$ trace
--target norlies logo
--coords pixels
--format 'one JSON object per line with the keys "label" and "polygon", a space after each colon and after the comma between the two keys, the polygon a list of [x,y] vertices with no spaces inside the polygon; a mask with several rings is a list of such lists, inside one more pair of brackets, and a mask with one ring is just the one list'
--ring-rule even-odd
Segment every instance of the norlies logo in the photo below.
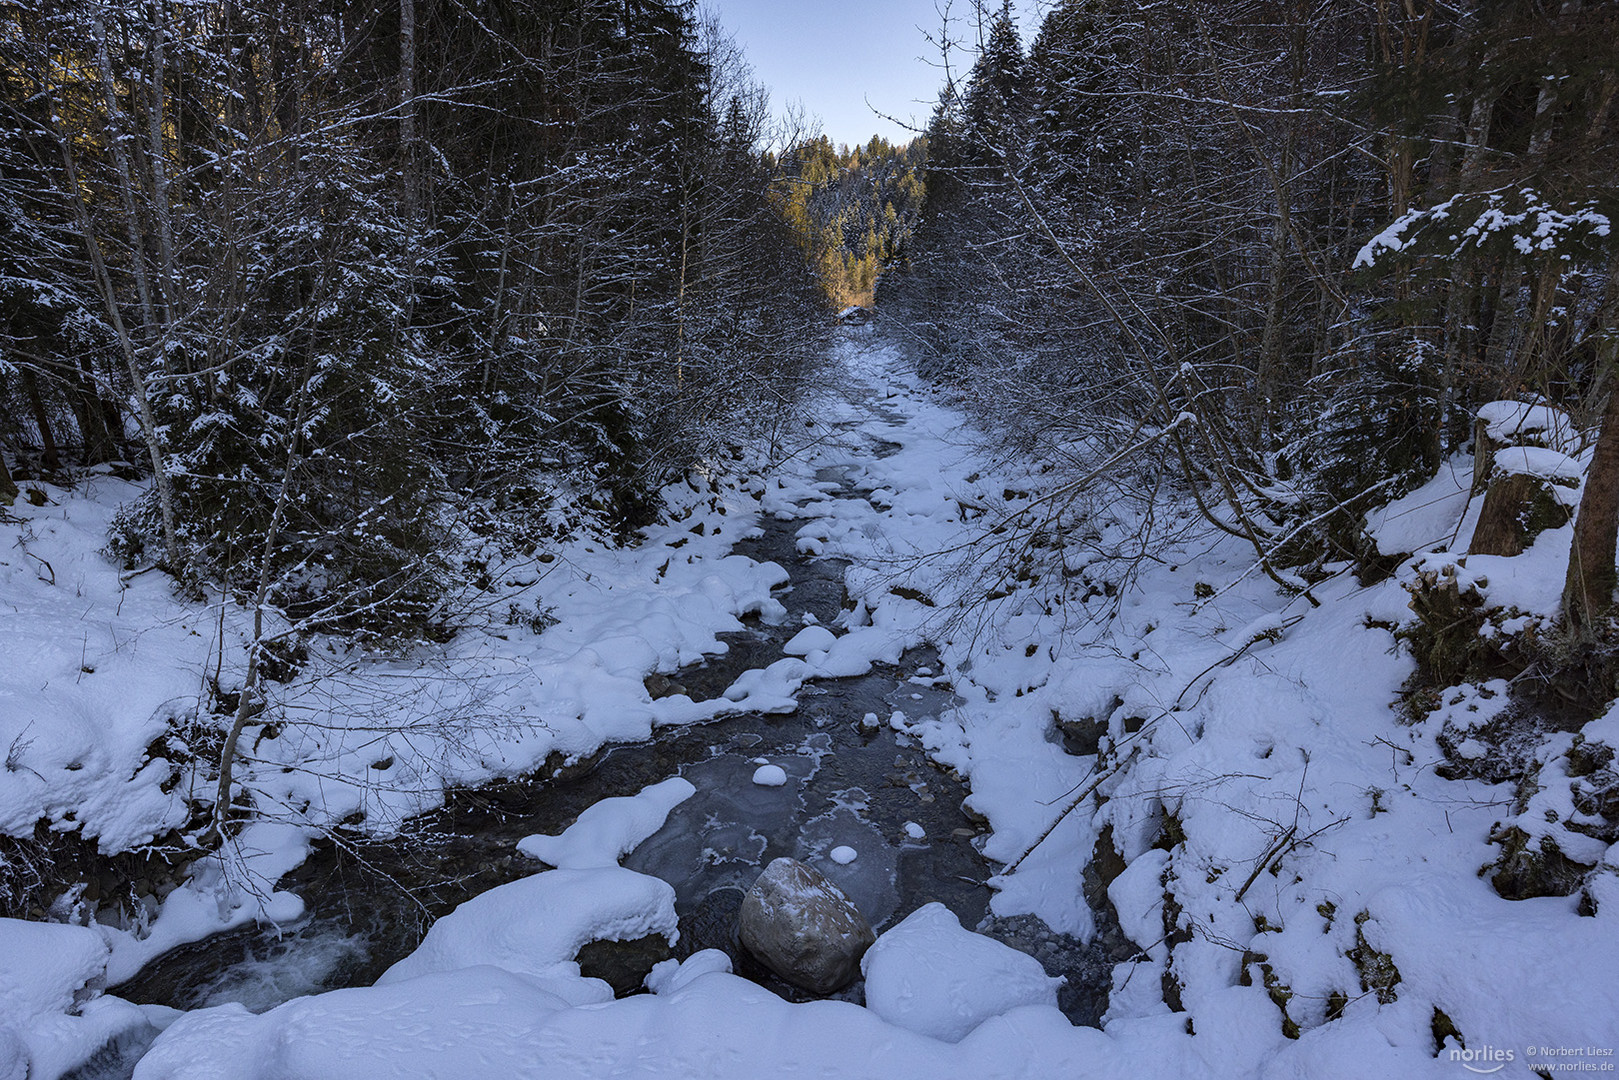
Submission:
{"label": "norlies logo", "polygon": [[1477,1048],[1460,1048],[1452,1047],[1449,1051],[1449,1060],[1459,1063],[1465,1068],[1478,1074],[1490,1074],[1500,1071],[1506,1064],[1516,1060],[1514,1050],[1485,1045]]}

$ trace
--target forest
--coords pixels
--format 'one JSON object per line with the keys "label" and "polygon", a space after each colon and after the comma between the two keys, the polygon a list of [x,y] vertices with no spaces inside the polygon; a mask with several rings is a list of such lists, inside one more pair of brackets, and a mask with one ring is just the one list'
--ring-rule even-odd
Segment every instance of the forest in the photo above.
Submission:
{"label": "forest", "polygon": [[1522,396],[1568,410],[1585,430],[1599,417],[1619,351],[1613,236],[1616,70],[1610,44],[1619,16],[1609,5],[1515,3],[1115,4],[1065,1],[1044,20],[1026,53],[1008,16],[988,20],[982,54],[944,88],[928,131],[928,205],[904,270],[884,278],[879,294],[942,378],[972,385],[987,428],[1053,460],[1076,441],[1105,457],[1160,426],[1160,447],[1210,520],[1250,541],[1272,577],[1286,566],[1300,587],[1322,562],[1367,556],[1356,525],[1368,507],[1405,493],[1473,437],[1473,413],[1488,401]]}
{"label": "forest", "polygon": [[488,18],[449,2],[333,12],[327,5],[26,3],[0,8],[3,182],[4,442],[15,463],[0,483],[106,464],[152,477],[152,492],[120,520],[112,545],[131,568],[159,564],[192,588],[264,589],[281,605],[320,606],[321,621],[419,633],[436,622],[456,530],[490,528],[492,505],[512,528],[540,527],[570,482],[582,493],[569,511],[623,536],[649,520],[655,490],[723,442],[727,428],[767,425],[793,400],[825,337],[824,303],[772,201],[774,176],[756,151],[770,118],[735,46],[683,4],[508,4]]}
{"label": "forest", "polygon": [[530,483],[538,472],[580,480],[601,520],[621,533],[647,521],[653,489],[714,449],[732,419],[759,423],[790,400],[824,340],[823,306],[883,302],[941,380],[973,387],[989,429],[1054,459],[1056,441],[1114,450],[1143,424],[1197,418],[1164,438],[1185,481],[1277,567],[1356,554],[1353,523],[1372,501],[1399,495],[1472,437],[1472,413],[1486,401],[1527,394],[1595,421],[1615,354],[1612,274],[1613,12],[1598,5],[1113,5],[1100,0],[1055,7],[1025,50],[1008,14],[978,13],[982,54],[948,80],[923,138],[840,150],[820,135],[764,151],[768,109],[735,44],[679,4],[506,5],[500,24],[436,3],[331,19],[320,8],[8,3],[4,13],[4,439],[11,463],[0,484],[109,463],[153,478],[151,495],[121,520],[113,546],[131,567],[156,562],[194,583],[273,577],[289,600],[315,580],[403,625],[425,626],[442,582],[414,570],[477,501],[549,503]]}
{"label": "forest", "polygon": [[898,148],[875,135],[865,147],[834,149],[826,136],[791,145],[781,156],[767,154],[766,163],[778,178],[775,187],[780,212],[792,228],[811,267],[833,304],[841,309],[851,305],[872,307],[877,280],[882,272],[904,258],[925,201],[926,138],[917,138]]}
{"label": "forest", "polygon": [[[348,1080],[356,1061],[400,1075],[657,1077],[854,1076],[1453,1076],[1458,1062],[1550,1075],[1535,1051],[1602,1066],[1619,1043],[1619,310],[1619,6],[1589,0],[945,0],[916,34],[939,78],[917,131],[844,145],[776,102],[718,10],[687,0],[0,0],[0,1079]],[[831,976],[772,954],[756,919],[833,920]],[[830,915],[759,895],[822,896]]]}

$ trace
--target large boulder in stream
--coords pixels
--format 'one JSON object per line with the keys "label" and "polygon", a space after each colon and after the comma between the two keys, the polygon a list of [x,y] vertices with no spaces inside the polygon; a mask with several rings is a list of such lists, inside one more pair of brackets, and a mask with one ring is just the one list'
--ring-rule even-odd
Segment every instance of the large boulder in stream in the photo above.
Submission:
{"label": "large boulder in stream", "polygon": [[742,943],[754,956],[784,980],[815,993],[829,994],[849,984],[858,972],[860,960],[876,938],[867,920],[841,890],[814,868],[788,857],[774,860],[747,893],[741,906],[739,932]]}

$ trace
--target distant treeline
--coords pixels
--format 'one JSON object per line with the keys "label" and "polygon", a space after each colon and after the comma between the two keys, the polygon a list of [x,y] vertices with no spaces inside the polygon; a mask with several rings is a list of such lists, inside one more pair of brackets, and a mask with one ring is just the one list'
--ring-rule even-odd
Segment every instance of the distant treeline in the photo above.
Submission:
{"label": "distant treeline", "polygon": [[840,308],[850,305],[871,306],[876,280],[885,268],[903,259],[924,203],[926,140],[920,137],[898,148],[877,135],[864,147],[835,149],[825,136],[803,142],[767,162],[779,176],[773,193],[833,304]]}

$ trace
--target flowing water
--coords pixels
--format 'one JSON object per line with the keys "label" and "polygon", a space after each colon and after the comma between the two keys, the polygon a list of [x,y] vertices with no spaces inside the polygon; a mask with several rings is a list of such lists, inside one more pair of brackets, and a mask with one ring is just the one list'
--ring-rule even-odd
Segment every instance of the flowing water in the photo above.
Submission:
{"label": "flowing water", "polygon": [[[235,1000],[258,1012],[296,996],[369,983],[416,946],[431,921],[473,895],[541,869],[515,849],[526,834],[560,832],[591,804],[679,774],[693,782],[698,793],[673,810],[663,828],[624,859],[625,866],[666,879],[675,887],[683,934],[676,956],[720,942],[746,889],[769,860],[789,855],[814,865],[842,888],[880,932],[927,902],[942,901],[962,922],[1035,955],[1051,974],[1067,977],[1059,1003],[1075,1023],[1096,1024],[1104,1008],[1117,935],[1103,932],[1090,946],[1053,932],[1034,918],[993,918],[985,881],[996,869],[978,852],[985,827],[961,809],[968,791],[960,779],[932,764],[915,741],[886,727],[861,723],[866,714],[924,716],[951,707],[953,697],[934,654],[921,648],[864,676],[807,683],[791,716],[738,715],[705,725],[661,730],[648,742],[613,747],[562,776],[511,781],[453,793],[443,810],[423,818],[408,836],[382,842],[354,838],[325,841],[279,886],[303,896],[309,915],[289,928],[246,928],[169,952],[112,992],[131,1001],[191,1009]],[[755,624],[727,637],[728,653],[673,676],[694,699],[717,697],[742,671],[774,662],[807,613],[829,625],[843,607],[843,563],[801,556],[794,545],[798,522],[765,521],[763,537],[738,545],[738,553],[787,567],[792,582],[777,593],[790,615],[779,627]],[[739,957],[738,971],[797,1001],[808,997]],[[782,766],[790,780],[785,787],[757,787],[750,779],[761,761]],[[827,853],[842,844],[858,851],[855,861],[840,866]],[[860,1001],[859,983],[838,996]],[[822,479],[842,482],[842,470],[830,470]]]}

